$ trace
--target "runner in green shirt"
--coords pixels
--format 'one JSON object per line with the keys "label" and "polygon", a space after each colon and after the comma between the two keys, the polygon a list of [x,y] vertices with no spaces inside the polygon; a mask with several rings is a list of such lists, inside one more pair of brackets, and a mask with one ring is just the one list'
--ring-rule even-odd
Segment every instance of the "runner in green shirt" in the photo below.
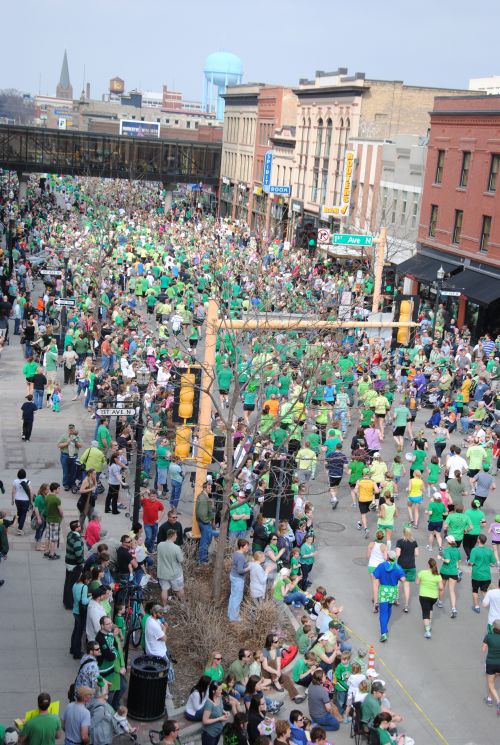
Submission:
{"label": "runner in green shirt", "polygon": [[469,562],[472,566],[472,583],[473,609],[476,613],[480,613],[479,596],[480,591],[484,594],[487,592],[491,583],[491,567],[496,565],[496,560],[492,548],[486,545],[487,539],[484,534],[479,534],[477,545],[471,550]]}

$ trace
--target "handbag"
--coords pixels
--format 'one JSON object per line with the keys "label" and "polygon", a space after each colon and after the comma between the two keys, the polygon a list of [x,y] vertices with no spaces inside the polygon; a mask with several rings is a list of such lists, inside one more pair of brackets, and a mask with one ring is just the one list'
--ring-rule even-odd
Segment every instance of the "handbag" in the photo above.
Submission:
{"label": "handbag", "polygon": [[30,523],[31,527],[32,530],[36,531],[39,525],[35,511],[34,509],[32,512]]}

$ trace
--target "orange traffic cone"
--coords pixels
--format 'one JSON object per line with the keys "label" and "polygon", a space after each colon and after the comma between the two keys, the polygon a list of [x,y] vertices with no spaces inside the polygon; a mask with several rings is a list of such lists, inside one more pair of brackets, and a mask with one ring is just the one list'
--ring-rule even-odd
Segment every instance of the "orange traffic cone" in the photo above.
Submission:
{"label": "orange traffic cone", "polygon": [[375,655],[374,646],[372,643],[369,648],[367,669],[371,669],[374,670],[375,668]]}

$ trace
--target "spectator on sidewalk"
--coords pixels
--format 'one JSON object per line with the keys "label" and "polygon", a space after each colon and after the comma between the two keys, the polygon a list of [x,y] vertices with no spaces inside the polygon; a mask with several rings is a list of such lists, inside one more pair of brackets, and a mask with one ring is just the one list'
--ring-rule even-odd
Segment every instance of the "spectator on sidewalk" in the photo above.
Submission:
{"label": "spectator on sidewalk", "polygon": [[29,394],[21,407],[22,415],[22,441],[30,441],[34,422],[34,415],[37,410],[37,406],[33,401],[33,395]]}
{"label": "spectator on sidewalk", "polygon": [[155,551],[159,523],[164,511],[164,506],[161,500],[160,501],[153,490],[147,490],[141,500],[141,504],[143,509],[143,521],[145,536],[145,544],[149,554]]}
{"label": "spectator on sidewalk", "polygon": [[49,492],[45,498],[47,518],[48,551],[43,555],[47,558],[52,559],[59,559],[60,555],[56,553],[60,542],[61,525],[64,514],[61,506],[60,491],[60,484],[56,482],[50,483]]}
{"label": "spectator on sidewalk", "polygon": [[31,718],[24,724],[19,737],[19,745],[55,745],[56,740],[62,735],[62,731],[60,717],[49,712],[49,708],[51,704],[51,696],[47,693],[41,692],[37,699],[37,706],[39,714]]}
{"label": "spectator on sidewalk", "polygon": [[177,534],[175,530],[171,529],[167,531],[167,540],[159,544],[157,548],[157,575],[161,590],[161,598],[163,603],[167,605],[170,588],[177,595],[180,600],[184,600],[184,582],[182,564],[184,559],[182,550],[176,543]]}
{"label": "spectator on sidewalk", "polygon": [[73,586],[78,580],[82,572],[85,559],[84,554],[84,543],[81,534],[80,520],[72,520],[70,523],[70,529],[66,541],[66,550],[65,559],[66,571],[63,595],[63,603],[65,608],[69,610],[73,609]]}

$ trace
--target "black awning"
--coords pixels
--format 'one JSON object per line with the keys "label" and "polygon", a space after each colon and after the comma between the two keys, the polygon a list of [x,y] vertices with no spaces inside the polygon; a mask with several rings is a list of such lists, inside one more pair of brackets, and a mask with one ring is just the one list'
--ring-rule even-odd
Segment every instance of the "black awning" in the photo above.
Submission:
{"label": "black awning", "polygon": [[465,269],[464,271],[444,282],[443,289],[460,290],[463,295],[473,302],[482,305],[488,305],[500,297],[500,278],[474,271],[470,269]]}
{"label": "black awning", "polygon": [[396,270],[399,275],[409,275],[420,281],[428,283],[436,281],[437,277],[437,270],[442,266],[446,274],[456,271],[459,267],[455,264],[433,258],[420,253],[417,254],[396,266]]}

